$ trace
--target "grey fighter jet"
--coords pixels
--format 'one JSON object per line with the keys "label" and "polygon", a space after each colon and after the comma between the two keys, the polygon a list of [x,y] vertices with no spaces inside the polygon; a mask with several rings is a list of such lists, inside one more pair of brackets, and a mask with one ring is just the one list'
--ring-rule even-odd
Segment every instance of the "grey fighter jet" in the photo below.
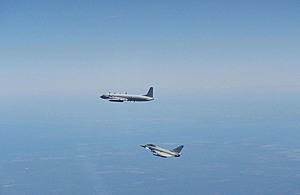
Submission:
{"label": "grey fighter jet", "polygon": [[168,157],[174,156],[175,157],[180,157],[181,153],[180,152],[184,146],[182,145],[172,150],[163,149],[163,148],[156,146],[152,144],[148,144],[144,145],[141,145],[141,147],[145,147],[143,148],[149,149],[154,153],[153,155],[165,158]]}
{"label": "grey fighter jet", "polygon": [[100,98],[105,99],[107,99],[112,102],[116,102],[133,101],[149,101],[154,100],[153,95],[153,87],[150,87],[146,95],[137,95],[125,94],[107,93],[104,94],[100,96]]}

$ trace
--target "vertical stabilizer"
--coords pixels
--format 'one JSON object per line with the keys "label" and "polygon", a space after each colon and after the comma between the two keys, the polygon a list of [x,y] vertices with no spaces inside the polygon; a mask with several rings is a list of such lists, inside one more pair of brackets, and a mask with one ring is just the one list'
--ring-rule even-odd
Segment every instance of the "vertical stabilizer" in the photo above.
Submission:
{"label": "vertical stabilizer", "polygon": [[180,152],[184,146],[182,145],[178,147],[170,151],[174,152],[179,153],[180,153]]}
{"label": "vertical stabilizer", "polygon": [[150,87],[147,94],[144,96],[153,97],[153,87]]}

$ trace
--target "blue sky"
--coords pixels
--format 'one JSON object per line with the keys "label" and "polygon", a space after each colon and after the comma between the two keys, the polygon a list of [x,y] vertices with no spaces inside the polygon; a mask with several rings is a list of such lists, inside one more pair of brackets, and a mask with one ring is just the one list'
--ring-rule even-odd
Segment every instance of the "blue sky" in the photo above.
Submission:
{"label": "blue sky", "polygon": [[299,91],[300,74],[299,58],[300,46],[299,1],[154,1],[33,1],[1,1],[0,12],[0,96],[22,96],[34,95],[96,93],[109,90],[120,92],[125,90],[141,93],[141,89],[145,90],[151,85],[163,91],[171,91],[175,89],[188,91],[210,89],[215,90],[258,91]]}
{"label": "blue sky", "polygon": [[[296,1],[97,1],[9,1],[2,0],[0,4],[0,134],[1,140],[0,145],[0,194],[96,194],[154,194],[158,192],[176,194],[299,194],[299,152],[300,40],[300,3]],[[99,95],[106,92],[146,93],[149,86],[154,86],[155,101],[144,103],[129,103],[115,104],[99,99]],[[152,143],[170,149],[184,143],[182,158],[158,159],[138,145]]]}

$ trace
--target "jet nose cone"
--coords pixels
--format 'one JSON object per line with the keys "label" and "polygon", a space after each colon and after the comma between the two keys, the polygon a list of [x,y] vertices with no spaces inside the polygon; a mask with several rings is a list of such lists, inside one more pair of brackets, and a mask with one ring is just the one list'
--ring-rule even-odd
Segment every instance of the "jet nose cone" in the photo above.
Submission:
{"label": "jet nose cone", "polygon": [[145,148],[147,146],[143,145],[140,145],[140,146]]}
{"label": "jet nose cone", "polygon": [[100,98],[105,99],[106,99],[106,96],[105,95],[101,95]]}

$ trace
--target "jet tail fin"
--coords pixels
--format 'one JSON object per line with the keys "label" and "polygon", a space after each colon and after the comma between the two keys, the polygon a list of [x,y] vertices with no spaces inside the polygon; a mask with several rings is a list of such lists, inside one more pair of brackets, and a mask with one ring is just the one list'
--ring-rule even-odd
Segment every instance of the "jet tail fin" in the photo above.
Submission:
{"label": "jet tail fin", "polygon": [[150,87],[146,95],[144,96],[153,97],[153,87]]}
{"label": "jet tail fin", "polygon": [[182,145],[178,147],[173,149],[174,150],[170,150],[173,152],[180,153],[180,152],[184,146]]}

